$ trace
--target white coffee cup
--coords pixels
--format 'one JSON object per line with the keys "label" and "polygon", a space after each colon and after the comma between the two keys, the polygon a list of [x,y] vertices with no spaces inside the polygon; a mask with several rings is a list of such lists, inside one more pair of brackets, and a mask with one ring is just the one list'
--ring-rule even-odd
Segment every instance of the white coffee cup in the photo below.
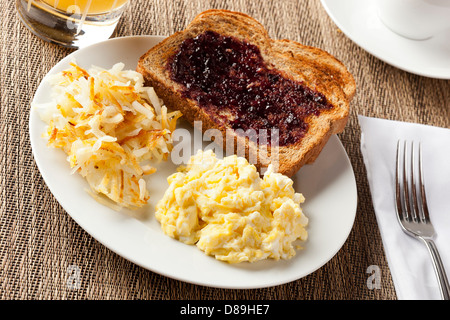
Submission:
{"label": "white coffee cup", "polygon": [[450,0],[376,0],[377,4],[378,15],[381,21],[390,29],[394,32],[404,37],[416,40],[425,40],[450,28]]}

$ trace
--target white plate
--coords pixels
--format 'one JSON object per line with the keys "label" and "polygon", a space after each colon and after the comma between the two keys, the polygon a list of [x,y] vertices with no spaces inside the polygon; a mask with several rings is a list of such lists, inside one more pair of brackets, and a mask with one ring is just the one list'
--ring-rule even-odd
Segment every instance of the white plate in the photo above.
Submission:
{"label": "white plate", "polygon": [[444,32],[429,39],[420,41],[407,39],[393,32],[382,23],[378,16],[374,0],[368,0],[364,1],[356,0],[321,0],[323,7],[331,18],[343,33],[359,46],[371,54],[383,61],[391,65],[408,72],[419,75],[433,78],[446,79],[450,79],[450,32]]}
{"label": "white plate", "polygon": [[[295,190],[305,195],[304,213],[310,218],[309,239],[305,244],[305,248],[289,261],[262,261],[255,263],[228,264],[207,256],[195,246],[183,244],[163,234],[158,223],[154,217],[154,206],[162,196],[168,184],[166,179],[177,168],[170,160],[160,165],[157,172],[148,179],[151,197],[148,207],[141,211],[142,217],[134,217],[122,212],[117,212],[96,202],[85,191],[87,184],[78,174],[71,175],[66,156],[61,150],[49,149],[41,136],[45,126],[33,108],[30,114],[30,133],[32,148],[37,165],[51,192],[71,217],[86,231],[109,249],[140,266],[169,277],[191,283],[208,286],[226,288],[256,288],[273,286],[296,280],[313,272],[330,260],[339,250],[346,240],[352,228],[356,211],[357,196],[355,179],[350,162],[342,145],[336,136],[332,137],[315,163],[304,167],[295,177]],[[93,65],[109,68],[117,62],[124,62],[127,69],[135,69],[138,58],[151,47],[164,38],[154,36],[138,36],[112,39],[74,52],[56,65],[48,74],[54,74],[66,68],[72,57],[83,67],[88,68]],[[35,95],[34,102],[41,103],[49,101],[50,87],[44,78]]]}

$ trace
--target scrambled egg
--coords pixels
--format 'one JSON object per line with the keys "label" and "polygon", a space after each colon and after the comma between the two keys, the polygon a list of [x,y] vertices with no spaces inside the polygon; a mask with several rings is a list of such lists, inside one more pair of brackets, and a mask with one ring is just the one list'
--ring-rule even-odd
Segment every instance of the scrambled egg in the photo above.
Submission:
{"label": "scrambled egg", "polygon": [[300,206],[304,201],[303,195],[294,191],[292,180],[281,174],[273,172],[270,165],[262,179],[254,166],[244,158],[233,155],[220,160],[210,151],[200,151],[192,157],[186,167],[181,166],[178,171],[167,178],[170,185],[156,207],[156,218],[161,224],[163,232],[171,237],[187,244],[194,244],[203,251],[219,260],[235,263],[246,261],[252,262],[269,258],[276,259],[289,259],[295,255],[294,240],[306,240],[308,235],[306,229],[308,221]]}

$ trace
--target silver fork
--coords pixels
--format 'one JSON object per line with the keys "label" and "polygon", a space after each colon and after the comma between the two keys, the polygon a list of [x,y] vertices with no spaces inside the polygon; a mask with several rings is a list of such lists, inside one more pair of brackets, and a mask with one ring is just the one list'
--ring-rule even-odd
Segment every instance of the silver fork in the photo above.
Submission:
{"label": "silver fork", "polygon": [[407,234],[420,240],[425,244],[432,258],[434,267],[439,283],[442,299],[446,300],[450,300],[450,285],[441,259],[437,248],[433,240],[436,235],[435,231],[430,219],[427,203],[423,178],[422,161],[422,147],[420,143],[418,149],[418,158],[415,154],[414,142],[411,142],[411,147],[408,167],[408,150],[406,141],[401,143],[400,139],[397,144],[396,175],[396,208],[397,216],[403,231]]}

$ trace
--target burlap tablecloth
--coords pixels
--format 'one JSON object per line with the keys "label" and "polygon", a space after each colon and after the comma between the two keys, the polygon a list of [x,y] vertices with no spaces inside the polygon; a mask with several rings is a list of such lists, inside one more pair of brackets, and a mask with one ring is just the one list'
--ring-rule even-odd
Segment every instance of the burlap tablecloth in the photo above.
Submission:
{"label": "burlap tablecloth", "polygon": [[[274,38],[287,38],[327,50],[343,62],[355,76],[358,87],[352,106],[350,119],[346,131],[339,135],[351,160],[356,177],[358,192],[357,216],[350,236],[340,251],[324,266],[310,275],[288,284],[262,289],[242,290],[220,289],[199,286],[171,279],[141,268],[107,249],[79,227],[57,202],[46,186],[33,160],[28,131],[30,102],[43,76],[61,59],[72,51],[42,41],[30,33],[20,22],[15,11],[15,0],[0,0],[1,33],[0,38],[0,96],[1,100],[0,129],[0,298],[6,299],[397,299],[385,256],[373,208],[360,148],[360,131],[357,119],[357,114],[449,127],[450,82],[417,76],[400,70],[386,64],[364,51],[346,37],[329,18],[318,0],[292,0],[274,1],[252,0],[132,0],[130,8],[122,18],[116,36],[137,35],[168,35],[183,28],[197,14],[206,9],[221,8],[244,12],[259,20]],[[67,286],[68,268],[71,264],[78,266],[80,271],[80,287],[75,290]],[[371,266],[377,266],[381,272],[381,286],[373,288],[367,285]]]}

